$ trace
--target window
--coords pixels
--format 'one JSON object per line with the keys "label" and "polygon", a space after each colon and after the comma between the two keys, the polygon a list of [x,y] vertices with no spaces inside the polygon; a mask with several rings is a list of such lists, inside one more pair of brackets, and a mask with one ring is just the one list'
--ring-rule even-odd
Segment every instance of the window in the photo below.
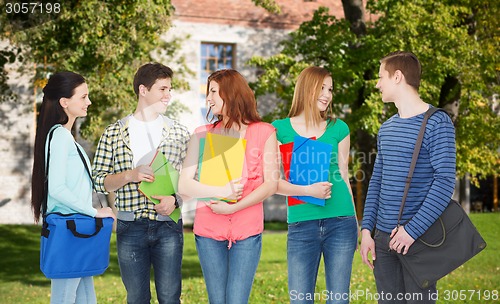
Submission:
{"label": "window", "polygon": [[200,76],[200,80],[199,93],[200,99],[203,103],[201,110],[202,119],[204,120],[207,112],[206,105],[205,105],[207,78],[213,72],[222,69],[231,68],[235,68],[235,44],[220,43],[202,42],[201,45],[200,68],[201,71]]}

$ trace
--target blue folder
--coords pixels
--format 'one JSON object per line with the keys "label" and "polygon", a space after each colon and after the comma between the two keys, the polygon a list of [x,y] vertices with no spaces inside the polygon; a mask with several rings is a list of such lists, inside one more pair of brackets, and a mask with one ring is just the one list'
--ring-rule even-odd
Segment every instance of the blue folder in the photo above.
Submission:
{"label": "blue folder", "polygon": [[[310,185],[315,183],[329,180],[329,173],[330,163],[333,146],[329,144],[315,140],[299,136],[295,136],[294,141],[293,150],[290,165],[289,181],[294,184],[299,185]],[[309,196],[293,196],[296,198],[305,202],[321,206],[325,206],[325,199],[321,199]]]}

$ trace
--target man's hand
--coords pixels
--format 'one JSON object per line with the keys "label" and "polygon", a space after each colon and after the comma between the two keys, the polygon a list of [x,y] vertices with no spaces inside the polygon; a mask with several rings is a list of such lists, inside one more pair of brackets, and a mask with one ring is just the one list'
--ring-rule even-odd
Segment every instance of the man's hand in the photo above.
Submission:
{"label": "man's hand", "polygon": [[415,240],[408,234],[404,228],[404,226],[400,226],[399,228],[397,227],[393,229],[390,236],[391,240],[389,243],[389,247],[390,249],[402,254],[405,255],[408,251],[410,247],[414,242]]}
{"label": "man's hand", "polygon": [[160,203],[155,205],[154,208],[158,214],[165,216],[169,216],[175,209],[175,197],[173,196],[151,196],[154,198],[160,200]]}
{"label": "man's hand", "polygon": [[363,263],[367,264],[373,271],[374,267],[374,266],[372,262],[369,258],[368,256],[370,251],[374,261],[376,259],[375,248],[375,243],[373,239],[369,230],[365,229],[364,228],[361,232],[362,237],[361,242],[360,252],[362,259]]}
{"label": "man's hand", "polygon": [[128,171],[128,180],[131,182],[142,182],[140,181],[153,182],[154,180],[154,173],[151,167],[147,165],[142,165],[137,167],[132,170]]}

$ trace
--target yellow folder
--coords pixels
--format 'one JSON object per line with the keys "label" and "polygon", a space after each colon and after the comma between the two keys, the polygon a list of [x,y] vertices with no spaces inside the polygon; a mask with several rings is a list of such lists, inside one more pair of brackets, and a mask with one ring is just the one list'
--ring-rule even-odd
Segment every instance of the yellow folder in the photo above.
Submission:
{"label": "yellow folder", "polygon": [[245,157],[246,140],[242,138],[212,133],[207,133],[205,141],[203,155],[200,172],[200,182],[207,185],[216,186],[224,186],[230,181],[241,177],[242,175]]}
{"label": "yellow folder", "polygon": [[[147,197],[156,204],[161,202],[157,199],[152,198],[152,196],[163,196],[174,195],[177,191],[177,189],[179,174],[175,168],[167,162],[165,155],[161,151],[157,151],[153,160],[150,165],[153,170],[155,178],[154,182],[141,182],[139,186],[139,191],[143,193]],[[173,221],[178,222],[180,215],[180,208],[176,208],[169,216]]]}

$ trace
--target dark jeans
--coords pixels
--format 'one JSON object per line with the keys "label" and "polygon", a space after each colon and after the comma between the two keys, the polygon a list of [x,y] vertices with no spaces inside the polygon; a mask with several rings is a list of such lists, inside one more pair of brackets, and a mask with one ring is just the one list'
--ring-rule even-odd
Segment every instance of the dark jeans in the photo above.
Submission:
{"label": "dark jeans", "polygon": [[170,221],[154,221],[146,219],[141,219],[134,221],[117,220],[117,248],[119,265],[122,279],[127,291],[127,303],[134,304],[147,304],[151,303],[150,278],[151,265],[153,267],[155,284],[159,304],[179,304],[181,292],[181,270],[183,243],[182,219],[177,223]]}
{"label": "dark jeans", "polygon": [[380,299],[378,303],[409,303],[436,303],[437,293],[435,284],[426,289],[421,289],[413,280],[405,269],[400,261],[397,253],[389,250],[390,234],[381,231],[377,229],[375,232],[375,247],[376,259],[374,262],[374,272],[378,295]]}

